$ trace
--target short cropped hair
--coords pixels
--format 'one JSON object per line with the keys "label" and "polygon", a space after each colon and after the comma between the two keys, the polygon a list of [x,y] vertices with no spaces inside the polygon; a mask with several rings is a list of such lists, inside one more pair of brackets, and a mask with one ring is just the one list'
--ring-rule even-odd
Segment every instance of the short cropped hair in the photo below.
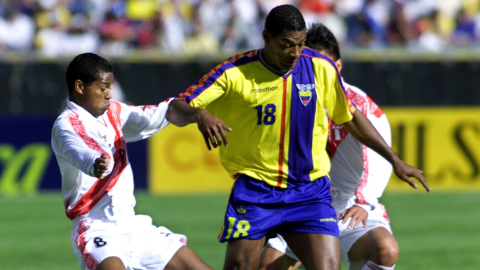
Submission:
{"label": "short cropped hair", "polygon": [[333,34],[325,25],[318,23],[313,23],[307,30],[307,35],[306,46],[311,48],[317,51],[323,51],[332,57],[334,61],[336,61],[341,58],[340,52],[339,45],[337,40]]}
{"label": "short cropped hair", "polygon": [[93,53],[85,53],[76,56],[70,63],[67,69],[66,74],[66,79],[68,90],[70,95],[73,93],[75,85],[75,80],[81,80],[87,87],[92,83],[99,78],[99,73],[104,73],[113,72],[113,69],[110,63],[105,59],[100,56]]}
{"label": "short cropped hair", "polygon": [[266,18],[265,26],[265,30],[271,34],[274,38],[285,30],[290,31],[303,31],[306,27],[305,21],[300,11],[295,7],[291,5],[281,5],[272,9],[269,13]]}

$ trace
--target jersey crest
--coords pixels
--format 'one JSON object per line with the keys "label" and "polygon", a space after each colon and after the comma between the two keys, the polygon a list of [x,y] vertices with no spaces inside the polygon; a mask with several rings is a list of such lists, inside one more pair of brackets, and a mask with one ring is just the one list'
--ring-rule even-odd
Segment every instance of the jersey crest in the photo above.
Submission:
{"label": "jersey crest", "polygon": [[313,95],[312,90],[313,88],[314,90],[314,84],[296,84],[297,87],[299,91],[298,93],[301,101],[304,106],[306,106],[310,101]]}

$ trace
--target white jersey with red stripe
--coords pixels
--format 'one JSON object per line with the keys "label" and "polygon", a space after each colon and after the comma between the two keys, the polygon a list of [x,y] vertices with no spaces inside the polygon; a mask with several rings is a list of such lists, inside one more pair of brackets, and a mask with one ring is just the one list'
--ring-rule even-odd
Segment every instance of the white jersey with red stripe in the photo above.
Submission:
{"label": "white jersey with red stripe", "polygon": [[[361,223],[356,229],[348,228],[350,220],[340,220],[338,223],[340,234],[341,258],[349,270],[355,270],[364,269],[365,262],[350,262],[348,254],[353,244],[363,235],[374,228],[383,227],[391,233],[390,223],[384,206],[378,202],[387,184],[392,172],[392,165],[378,154],[356,140],[342,125],[338,125],[330,120],[329,141],[327,146],[331,159],[331,169],[330,173],[332,192],[332,204],[338,216],[344,211],[354,205],[358,205],[365,209],[368,214],[367,226],[365,229]],[[362,91],[356,87],[343,82],[349,98],[356,108],[366,116],[388,144],[391,145],[391,133],[388,121],[382,110]],[[270,239],[266,245],[278,250],[295,260],[299,260],[279,234],[278,237]]]}
{"label": "white jersey with red stripe", "polygon": [[[338,214],[356,204],[361,206],[368,210],[374,210],[378,205],[378,198],[380,198],[388,182],[392,172],[392,167],[390,163],[374,151],[357,141],[342,125],[338,125],[330,120],[330,126],[328,150],[331,157],[331,169],[330,173],[332,190],[334,197],[333,205]],[[391,145],[391,132],[389,123],[385,115],[376,103],[360,89],[344,82],[349,98],[354,105],[368,118],[389,146]]]}
{"label": "white jersey with red stripe", "polygon": [[[169,124],[165,116],[170,100],[161,103],[153,106],[131,106],[111,100],[109,109],[101,116],[95,117],[83,108],[72,101],[67,100],[67,107],[56,120],[53,126],[51,144],[61,171],[62,183],[62,193],[67,216],[76,223],[82,219],[92,217],[106,217],[111,220],[119,213],[134,214],[133,207],[135,206],[133,174],[127,157],[126,142],[132,142],[147,138],[165,127]],[[101,180],[95,177],[93,165],[96,159],[100,157],[102,153],[106,153],[109,160],[108,169]]]}

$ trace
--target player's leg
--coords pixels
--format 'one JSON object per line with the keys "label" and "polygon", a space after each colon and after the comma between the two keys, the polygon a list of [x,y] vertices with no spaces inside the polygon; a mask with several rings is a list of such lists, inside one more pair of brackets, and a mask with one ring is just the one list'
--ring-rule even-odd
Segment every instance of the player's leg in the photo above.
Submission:
{"label": "player's leg", "polygon": [[338,237],[326,234],[302,233],[283,233],[282,235],[290,248],[299,258],[306,269],[311,270],[340,270],[341,263],[340,262],[340,243]]}
{"label": "player's leg", "polygon": [[110,257],[105,259],[97,266],[96,270],[126,270],[124,264],[120,258],[116,257]]}
{"label": "player's leg", "polygon": [[84,270],[96,269],[103,270],[125,270],[128,259],[125,247],[125,239],[122,235],[118,234],[114,223],[106,222],[99,220],[85,220],[72,229],[72,236],[71,240],[74,253],[79,260],[80,268]]}
{"label": "player's leg", "polygon": [[209,266],[198,257],[197,254],[187,247],[184,246],[180,248],[170,260],[164,269],[167,270],[213,270]]}
{"label": "player's leg", "polygon": [[274,248],[267,245],[264,249],[261,257],[260,264],[258,270],[294,270],[301,266],[301,262],[290,257],[284,253]]}
{"label": "player's leg", "polygon": [[332,199],[330,191],[330,181],[327,175],[293,190],[288,195],[289,201],[296,202],[282,209],[282,217],[284,221],[279,231],[292,251],[300,260],[306,269],[340,270],[340,252],[339,229],[336,220],[336,213],[332,206]]}
{"label": "player's leg", "polygon": [[228,240],[225,261],[223,270],[253,270],[258,268],[261,252],[262,249],[265,243],[265,237],[259,239],[234,239]]}
{"label": "player's leg", "polygon": [[280,213],[284,203],[281,196],[284,191],[275,188],[263,182],[241,174],[236,180],[229,199],[222,229],[219,235],[219,239],[220,243],[227,242],[227,248],[225,260],[224,269],[258,269],[260,258],[267,234],[273,233],[272,229],[280,225],[282,221]]}
{"label": "player's leg", "polygon": [[[355,264],[357,262],[368,262],[366,266],[361,269],[392,269],[398,258],[399,250],[398,244],[392,234],[384,227],[378,227],[369,231],[363,235],[353,244],[348,253],[348,257],[351,264]],[[368,268],[368,263],[373,262],[373,267]]]}
{"label": "player's leg", "polygon": [[152,220],[149,216],[141,215],[137,215],[129,219],[129,224],[123,225],[127,228],[128,252],[128,266],[132,269],[141,269],[152,270],[156,269],[177,270],[211,270],[190,248],[186,247],[187,239],[185,235],[177,234],[162,226],[158,227],[152,225]]}
{"label": "player's leg", "polygon": [[303,267],[299,268],[302,265],[298,258],[292,251],[288,246],[285,240],[281,235],[277,234],[277,237],[269,239],[267,243],[264,248],[260,261],[259,270],[285,270],[304,269]]}

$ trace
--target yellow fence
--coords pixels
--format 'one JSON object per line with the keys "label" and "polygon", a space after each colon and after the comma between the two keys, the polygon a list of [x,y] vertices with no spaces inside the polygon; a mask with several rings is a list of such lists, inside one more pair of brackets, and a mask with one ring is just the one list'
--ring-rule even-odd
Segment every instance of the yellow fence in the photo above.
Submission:
{"label": "yellow fence", "polygon": [[218,149],[208,151],[203,138],[198,130],[196,125],[193,124],[182,128],[171,125],[153,136],[148,142],[148,156],[149,164],[148,173],[149,181],[148,185],[151,192],[156,194],[187,193],[223,193],[228,192],[234,183],[220,163],[218,156]]}
{"label": "yellow fence", "polygon": [[[436,190],[480,189],[480,108],[439,107],[435,108],[405,108],[384,108],[392,128],[392,147],[406,162],[422,169],[431,187]],[[180,129],[172,125],[149,139],[149,183],[150,191],[157,194],[184,193],[210,193],[229,192],[233,182],[219,162],[217,150],[208,151],[200,134],[194,124]],[[386,190],[412,190],[409,186],[393,176]]]}
{"label": "yellow fence", "polygon": [[[447,107],[433,107],[431,108],[388,108],[384,110],[390,122],[392,130],[392,147],[406,162],[422,169],[431,187],[437,190],[480,189],[480,108],[476,107],[471,108]],[[393,176],[387,189],[391,190],[398,189],[410,189],[407,185]]]}

